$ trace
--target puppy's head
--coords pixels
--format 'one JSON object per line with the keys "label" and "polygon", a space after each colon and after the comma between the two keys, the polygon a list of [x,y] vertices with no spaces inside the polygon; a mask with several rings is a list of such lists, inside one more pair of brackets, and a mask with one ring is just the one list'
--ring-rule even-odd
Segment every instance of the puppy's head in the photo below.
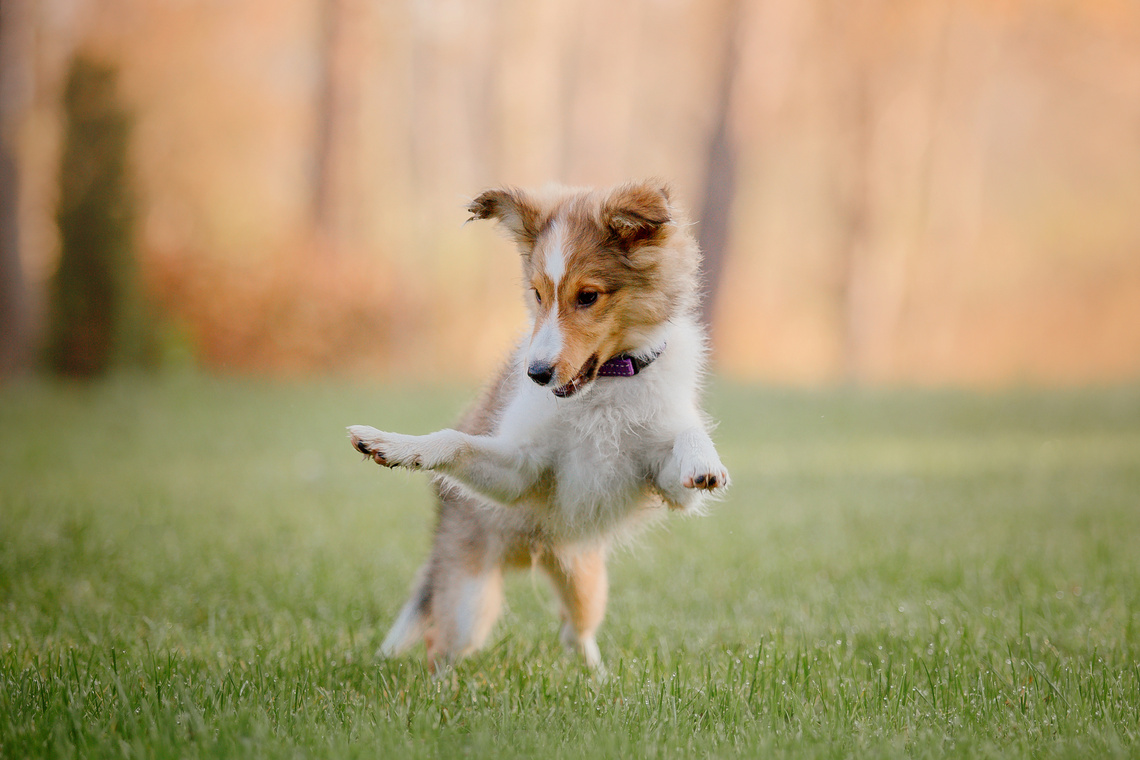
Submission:
{"label": "puppy's head", "polygon": [[496,219],[510,233],[522,253],[523,274],[533,326],[527,357],[528,374],[538,385],[549,386],[556,396],[569,397],[591,384],[605,361],[619,354],[653,351],[661,327],[672,317],[695,308],[700,254],[664,184],[645,181],[597,191],[559,188],[536,193],[512,188],[488,189],[468,205],[473,219]]}

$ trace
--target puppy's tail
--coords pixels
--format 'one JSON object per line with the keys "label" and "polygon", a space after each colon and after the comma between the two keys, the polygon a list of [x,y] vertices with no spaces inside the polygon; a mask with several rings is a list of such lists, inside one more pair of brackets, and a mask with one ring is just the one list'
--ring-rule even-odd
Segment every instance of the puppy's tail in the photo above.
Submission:
{"label": "puppy's tail", "polygon": [[426,565],[420,572],[414,585],[412,594],[401,610],[381,645],[377,656],[387,658],[398,656],[416,643],[422,638],[428,626],[431,594],[429,574]]}

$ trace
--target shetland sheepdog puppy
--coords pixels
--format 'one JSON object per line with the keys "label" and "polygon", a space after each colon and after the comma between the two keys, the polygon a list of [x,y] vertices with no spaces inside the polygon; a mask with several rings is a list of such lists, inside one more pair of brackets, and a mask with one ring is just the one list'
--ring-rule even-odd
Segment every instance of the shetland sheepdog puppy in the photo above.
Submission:
{"label": "shetland sheepdog puppy", "polygon": [[482,396],[454,427],[425,435],[404,435],[359,425],[348,428],[352,445],[380,465],[432,471],[439,502],[433,547],[409,598],[380,648],[380,656],[394,656],[423,639],[434,671],[481,647],[501,609],[504,570],[537,566],[549,577],[561,605],[561,642],[580,653],[591,669],[602,669],[596,635],[607,601],[606,554],[614,542],[665,509],[698,512],[706,499],[729,486],[729,476],[716,453],[698,397],[706,356],[706,338],[697,318],[700,254],[686,221],[663,185],[647,181],[604,190],[550,188],[536,193],[508,187],[484,191],[467,206],[472,219],[496,219],[519,247],[529,315],[528,333]]}

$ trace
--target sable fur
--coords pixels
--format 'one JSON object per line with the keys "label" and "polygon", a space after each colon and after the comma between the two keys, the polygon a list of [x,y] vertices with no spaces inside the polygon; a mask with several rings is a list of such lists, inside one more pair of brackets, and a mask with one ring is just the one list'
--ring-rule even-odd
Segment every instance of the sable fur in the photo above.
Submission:
{"label": "sable fur", "polygon": [[[379,653],[389,657],[424,639],[433,668],[462,656],[483,645],[502,604],[502,572],[511,567],[539,566],[551,580],[561,605],[563,643],[580,652],[592,668],[602,667],[595,634],[604,614],[607,593],[606,552],[615,540],[664,510],[698,511],[709,493],[722,492],[730,480],[714,449],[698,399],[707,348],[696,315],[700,255],[686,223],[663,184],[643,181],[601,191],[555,187],[538,192],[503,187],[483,192],[467,206],[472,219],[496,219],[519,246],[530,317],[529,333],[494,381],[454,428],[420,436],[387,433],[365,425],[348,428],[353,445],[381,465],[433,470],[440,502],[432,552]],[[613,356],[631,354],[644,358],[660,354],[635,377],[597,377],[598,367]]]}

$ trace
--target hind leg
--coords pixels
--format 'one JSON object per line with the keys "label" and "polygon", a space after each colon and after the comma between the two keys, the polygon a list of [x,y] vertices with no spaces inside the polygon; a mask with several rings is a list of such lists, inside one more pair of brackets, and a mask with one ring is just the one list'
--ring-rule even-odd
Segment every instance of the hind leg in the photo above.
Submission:
{"label": "hind leg", "polygon": [[479,573],[463,573],[454,575],[442,584],[433,600],[433,624],[426,636],[429,658],[434,668],[441,664],[449,664],[482,647],[501,610],[503,598],[502,583],[502,572],[498,567]]}
{"label": "hind leg", "polygon": [[599,548],[562,557],[546,552],[541,559],[542,567],[550,577],[560,600],[563,623],[561,638],[564,645],[580,653],[589,667],[596,672],[602,672],[601,659],[595,636],[596,631],[604,616],[608,593],[608,583],[605,562],[605,548]]}
{"label": "hind leg", "polygon": [[429,660],[433,670],[450,664],[483,646],[502,608],[503,596],[502,569],[496,566],[473,572],[470,567],[452,566],[437,578],[438,585],[432,599],[432,624],[425,636]]}
{"label": "hind leg", "polygon": [[430,579],[430,601],[427,606],[428,625],[424,638],[432,668],[444,667],[482,647],[501,610],[503,599],[502,547],[500,539],[486,522],[476,501],[455,492],[446,490],[441,493],[440,508],[428,572]]}

